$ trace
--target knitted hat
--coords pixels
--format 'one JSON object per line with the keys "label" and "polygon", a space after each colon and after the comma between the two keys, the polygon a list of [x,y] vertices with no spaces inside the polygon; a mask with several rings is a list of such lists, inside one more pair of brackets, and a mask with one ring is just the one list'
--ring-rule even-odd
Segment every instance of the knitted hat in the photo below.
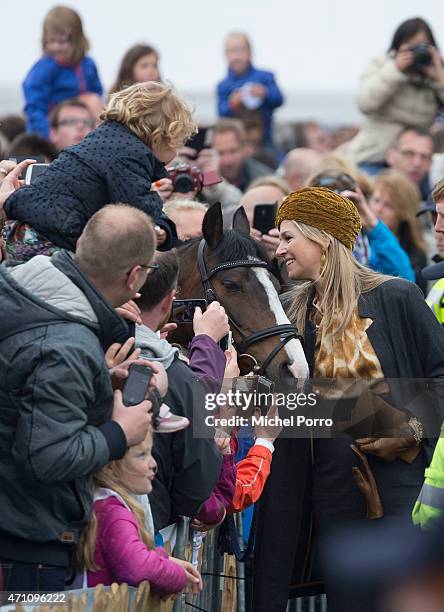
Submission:
{"label": "knitted hat", "polygon": [[307,187],[289,194],[281,204],[276,217],[276,226],[279,227],[283,220],[290,220],[298,222],[323,230],[344,244],[348,249],[353,250],[355,241],[362,228],[360,217],[356,206],[348,199],[326,188],[314,187]]}

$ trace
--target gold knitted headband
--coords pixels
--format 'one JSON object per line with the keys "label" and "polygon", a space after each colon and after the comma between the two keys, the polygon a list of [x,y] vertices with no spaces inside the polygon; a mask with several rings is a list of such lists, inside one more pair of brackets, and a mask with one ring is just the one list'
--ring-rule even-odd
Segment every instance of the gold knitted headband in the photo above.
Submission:
{"label": "gold knitted headband", "polygon": [[356,207],[351,201],[327,188],[313,187],[307,187],[289,194],[281,204],[276,217],[276,225],[278,229],[283,220],[290,220],[298,222],[323,230],[344,244],[349,250],[353,250],[355,241],[362,228],[360,217]]}

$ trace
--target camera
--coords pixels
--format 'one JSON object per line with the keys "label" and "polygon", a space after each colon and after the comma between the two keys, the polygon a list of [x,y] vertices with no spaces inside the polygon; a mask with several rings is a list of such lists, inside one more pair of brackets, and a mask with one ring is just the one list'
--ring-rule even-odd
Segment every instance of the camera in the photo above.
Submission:
{"label": "camera", "polygon": [[431,65],[432,61],[432,55],[430,51],[430,45],[426,43],[421,43],[411,49],[414,57],[413,66],[421,68],[426,67]]}
{"label": "camera", "polygon": [[204,178],[203,174],[197,166],[192,166],[186,163],[182,162],[176,165],[168,171],[173,184],[173,191],[181,193],[187,193],[191,191],[195,191],[199,193],[204,185]]}
{"label": "camera", "polygon": [[247,395],[251,396],[252,401],[244,406],[242,401],[238,407],[243,411],[245,416],[251,417],[255,408],[259,408],[262,415],[266,415],[272,403],[272,396],[274,389],[274,383],[265,377],[260,375],[250,375],[246,376],[240,376],[232,379],[232,390],[234,393],[239,392],[242,396]]}
{"label": "camera", "polygon": [[195,165],[191,165],[185,162],[180,162],[167,169],[173,184],[173,191],[181,193],[187,193],[192,191],[199,193],[203,187],[210,186],[222,182],[222,178],[219,173],[215,171],[211,171],[204,173]]}

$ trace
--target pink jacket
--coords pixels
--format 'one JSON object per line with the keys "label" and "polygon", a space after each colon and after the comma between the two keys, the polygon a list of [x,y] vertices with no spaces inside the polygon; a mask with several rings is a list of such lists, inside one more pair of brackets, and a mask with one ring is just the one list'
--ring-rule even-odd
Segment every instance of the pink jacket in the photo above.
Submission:
{"label": "pink jacket", "polygon": [[225,518],[226,510],[229,506],[235,493],[236,479],[236,468],[234,462],[234,454],[230,453],[223,456],[223,458],[219,480],[210,497],[202,506],[196,518],[203,523],[207,525],[215,525],[220,523]]}
{"label": "pink jacket", "polygon": [[99,584],[110,585],[114,582],[119,583],[126,583],[131,586],[138,586],[141,581],[148,580],[153,591],[163,597],[170,594],[177,593],[184,589],[187,582],[185,570],[177,564],[169,560],[168,556],[163,548],[159,547],[153,550],[148,549],[138,535],[137,522],[134,514],[127,509],[120,500],[115,497],[110,497],[94,502],[93,508],[98,520],[98,527],[94,561],[100,569],[96,572],[87,571],[87,587],[93,587]]}

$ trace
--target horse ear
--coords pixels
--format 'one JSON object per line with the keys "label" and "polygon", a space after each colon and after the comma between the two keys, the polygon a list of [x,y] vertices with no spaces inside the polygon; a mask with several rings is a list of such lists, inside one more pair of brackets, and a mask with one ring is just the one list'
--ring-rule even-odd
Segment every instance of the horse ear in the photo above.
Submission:
{"label": "horse ear", "polygon": [[235,212],[233,216],[233,229],[241,233],[250,236],[250,224],[243,206],[240,206]]}
{"label": "horse ear", "polygon": [[221,202],[217,202],[210,206],[205,215],[203,220],[202,227],[203,236],[210,249],[215,249],[221,240],[223,235],[223,219],[221,207]]}

